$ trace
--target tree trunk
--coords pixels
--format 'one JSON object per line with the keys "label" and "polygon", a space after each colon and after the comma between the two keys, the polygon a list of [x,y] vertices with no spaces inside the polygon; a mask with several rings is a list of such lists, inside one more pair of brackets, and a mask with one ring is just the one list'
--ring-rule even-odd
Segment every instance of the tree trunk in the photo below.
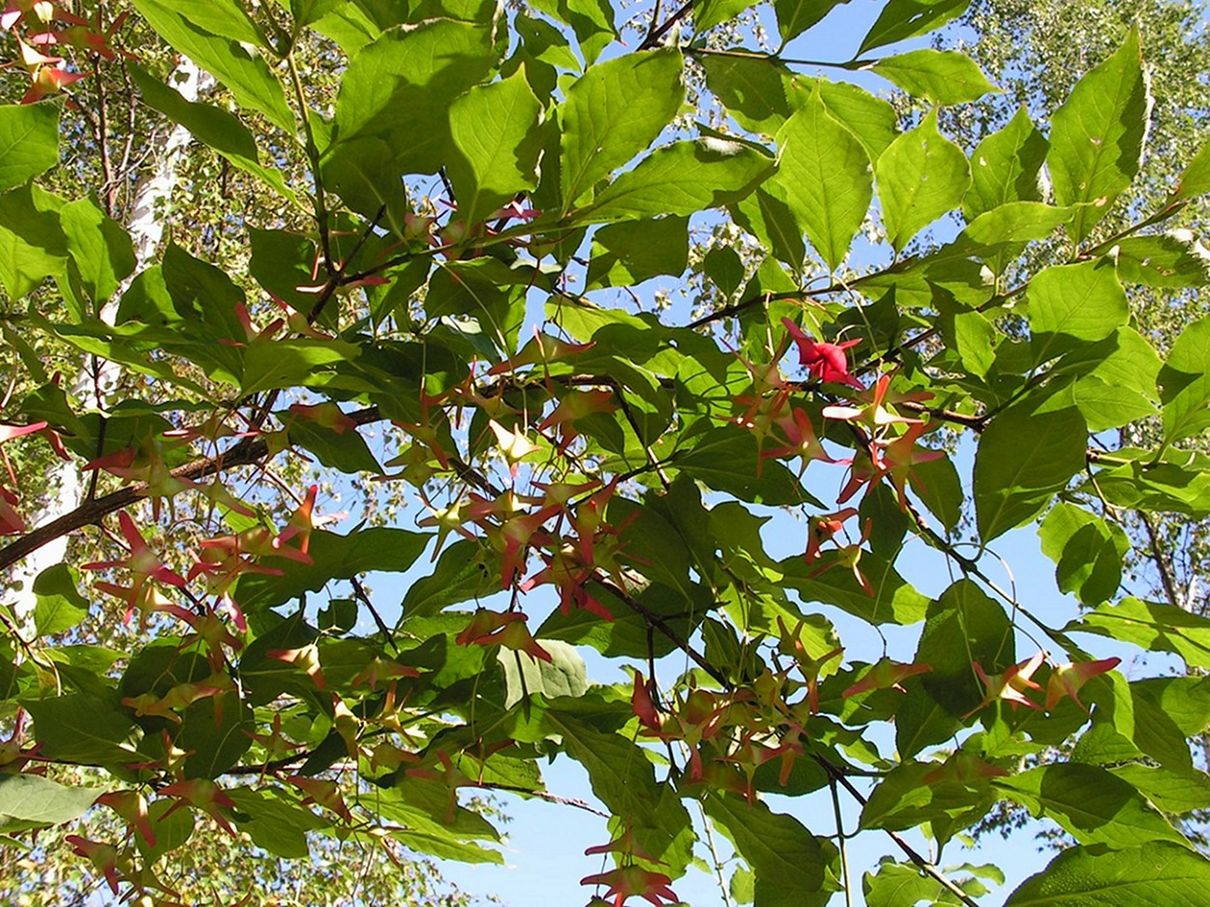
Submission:
{"label": "tree trunk", "polygon": [[[140,179],[127,226],[136,254],[136,269],[99,313],[106,324],[113,324],[120,299],[136,275],[154,260],[163,237],[166,215],[177,180],[180,161],[192,137],[183,126],[175,125],[165,136],[162,146],[151,155],[151,170]],[[33,636],[33,614],[36,602],[32,589],[33,580],[44,570],[65,560],[67,540],[64,536],[40,548],[15,567],[8,581],[13,590],[11,608],[23,636]],[[78,507],[86,495],[87,483],[76,460],[58,462],[47,478],[47,486],[53,493],[43,507],[31,515],[30,525],[43,525]],[[73,379],[71,393],[77,401],[88,401],[103,412],[106,398],[116,385],[120,369],[113,362],[90,358]],[[189,58],[182,58],[171,78],[171,84],[190,102],[214,85],[211,75],[203,72]]]}

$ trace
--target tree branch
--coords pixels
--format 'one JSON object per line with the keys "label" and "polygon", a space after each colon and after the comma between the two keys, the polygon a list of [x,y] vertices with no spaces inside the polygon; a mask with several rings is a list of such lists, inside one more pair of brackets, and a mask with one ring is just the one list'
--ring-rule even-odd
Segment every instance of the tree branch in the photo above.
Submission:
{"label": "tree branch", "polygon": [[[0,570],[7,569],[43,546],[78,529],[98,522],[106,516],[130,506],[149,496],[149,488],[145,483],[120,489],[105,496],[88,501],[73,510],[50,522],[31,531],[0,549]],[[240,442],[227,451],[212,457],[198,459],[172,470],[172,477],[188,481],[195,481],[234,468],[258,462],[269,454],[267,440],[252,438]],[[383,417],[375,405],[353,413],[349,417],[359,426],[381,421]]]}

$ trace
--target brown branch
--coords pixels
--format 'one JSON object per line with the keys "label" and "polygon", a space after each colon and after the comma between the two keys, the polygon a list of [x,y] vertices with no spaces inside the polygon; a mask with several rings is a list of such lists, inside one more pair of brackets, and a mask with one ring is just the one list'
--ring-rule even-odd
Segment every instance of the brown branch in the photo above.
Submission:
{"label": "brown branch", "polygon": [[1164,554],[1158,532],[1153,522],[1144,511],[1136,511],[1147,532],[1152,559],[1156,565],[1164,590],[1171,604],[1177,608],[1181,608],[1181,599],[1177,592],[1175,579],[1172,573],[1170,564]]}
{"label": "brown branch", "polygon": [[[107,515],[126,508],[149,496],[149,489],[146,483],[127,487],[87,502],[66,514],[22,536],[0,549],[0,570],[7,569],[43,546],[78,529],[98,522]],[[198,459],[172,470],[172,477],[188,481],[195,481],[234,468],[260,462],[269,452],[267,440],[252,437],[234,445],[231,449],[213,457]],[[375,405],[350,414],[350,418],[359,426],[381,421],[383,417]]]}
{"label": "brown branch", "polygon": [[648,50],[657,47],[661,39],[673,26],[687,15],[692,10],[695,0],[687,0],[684,4],[675,11],[671,15],[662,25],[652,28],[643,42],[639,45],[638,50]]}

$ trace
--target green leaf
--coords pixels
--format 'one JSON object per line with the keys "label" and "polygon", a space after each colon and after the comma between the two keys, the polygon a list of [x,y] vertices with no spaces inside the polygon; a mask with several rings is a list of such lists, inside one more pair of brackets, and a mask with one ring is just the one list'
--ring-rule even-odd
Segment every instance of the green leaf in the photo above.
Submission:
{"label": "green leaf", "polygon": [[787,68],[771,61],[741,57],[706,55],[699,62],[705,71],[707,86],[745,131],[773,136],[792,114],[801,100],[805,98],[813,81],[793,73]]}
{"label": "green leaf", "polygon": [[289,442],[300,446],[314,455],[325,466],[338,470],[348,476],[359,472],[382,473],[382,469],[361,434],[355,430],[348,430],[339,433],[333,430],[302,419],[291,419],[287,417]]}
{"label": "green leaf", "polygon": [[1133,786],[1146,796],[1159,809],[1170,814],[1181,815],[1196,810],[1210,808],[1210,777],[1199,771],[1177,771],[1149,766],[1138,763],[1115,766],[1110,771]]}
{"label": "green leaf", "polygon": [[1190,668],[1210,669],[1210,620],[1169,605],[1145,602],[1133,597],[1127,597],[1117,604],[1106,603],[1068,623],[1063,632],[1090,633],[1133,644],[1144,650],[1169,652],[1181,657]]}
{"label": "green leaf", "polygon": [[245,788],[234,788],[226,791],[240,813],[249,817],[239,822],[239,831],[248,833],[254,843],[273,855],[287,859],[305,859],[309,854],[306,832],[324,827],[326,823],[310,811],[294,804],[289,796],[275,790],[256,790]]}
{"label": "green leaf", "polygon": [[235,166],[259,179],[283,197],[295,204],[300,204],[297,194],[286,185],[280,170],[263,166],[259,162],[259,156],[256,141],[249,129],[233,114],[219,107],[199,102],[190,102],[171,86],[157,79],[141,67],[132,63],[130,67],[131,75],[145,103],[187,129],[194,138],[210,147]]}
{"label": "green leaf", "polygon": [[504,672],[507,694],[504,707],[509,708],[531,695],[541,695],[550,700],[563,696],[572,697],[582,697],[588,689],[588,678],[585,663],[575,647],[562,641],[542,639],[541,644],[551,657],[550,662],[535,659],[517,652],[501,649],[498,654],[498,660]]}
{"label": "green leaf", "polygon": [[1053,267],[1038,273],[1031,282],[1027,294],[1027,316],[1033,336],[1034,362],[1043,363],[1057,355],[1088,343],[1102,340],[1112,335],[1118,327],[1126,325],[1129,319],[1129,307],[1111,258]]}
{"label": "green leaf", "polygon": [[1053,207],[1040,202],[1028,201],[1011,201],[982,213],[966,227],[958,241],[968,240],[982,246],[996,248],[1006,245],[1046,239],[1060,226],[1069,222],[1074,215],[1073,209]]}
{"label": "green leaf", "polygon": [[755,436],[739,426],[726,426],[715,429],[692,441],[688,450],[675,456],[676,468],[715,490],[733,494],[743,500],[774,506],[802,503],[805,499],[800,483],[784,465],[777,461],[765,461],[757,473],[759,458]]}
{"label": "green leaf", "polygon": [[997,90],[969,56],[958,52],[922,49],[878,60],[871,69],[913,96],[941,105],[952,105],[976,100],[989,92]]}
{"label": "green leaf", "polygon": [[1009,897],[1005,907],[1106,907],[1156,907],[1161,904],[1192,905],[1202,903],[1210,880],[1210,861],[1182,846],[1161,840],[1141,846],[1115,850],[1104,846],[1076,847],[1064,851],[1041,872],[1028,878]]}
{"label": "green leaf", "polygon": [[829,114],[817,88],[802,109],[790,118],[777,136],[780,151],[779,170],[774,182],[783,189],[786,201],[818,252],[833,271],[844,261],[853,239],[866,215],[872,196],[872,172],[866,152],[851,132]]}
{"label": "green leaf", "polygon": [[35,723],[35,737],[41,746],[40,754],[51,759],[88,764],[97,763],[104,765],[124,764],[136,760],[132,749],[122,746],[135,728],[126,711],[113,701],[84,693],[74,693],[54,698],[22,701],[22,705],[29,712]]}
{"label": "green leaf", "polygon": [[937,111],[934,107],[916,128],[899,136],[877,161],[876,170],[879,196],[890,242],[896,251],[901,250],[920,230],[960,204],[970,183],[970,168],[960,148],[939,134],[937,127]]}
{"label": "green leaf", "polygon": [[741,143],[710,138],[692,142],[677,142],[654,151],[632,170],[623,173],[596,197],[589,207],[572,215],[576,223],[601,223],[648,218],[666,214],[686,216],[708,208],[723,206],[744,197],[773,171],[772,159]]}
{"label": "green leaf", "polygon": [[538,125],[542,107],[527,83],[524,73],[520,71],[509,78],[484,86],[473,88],[453,102],[449,109],[450,129],[455,151],[448,165],[458,204],[458,215],[468,224],[478,223],[522,190],[533,190],[537,184],[536,169],[541,148],[538,138]]}
{"label": "green leaf", "polygon": [[1210,284],[1210,252],[1188,230],[1178,229],[1161,235],[1129,237],[1117,243],[1117,260],[1119,277],[1126,283],[1140,283],[1158,289],[1202,287]]}
{"label": "green leaf", "polygon": [[492,24],[436,19],[411,27],[390,30],[354,56],[343,75],[335,109],[335,129],[326,164],[331,167],[331,157],[355,158],[363,146],[348,145],[353,139],[364,136],[383,137],[396,154],[395,172],[435,173],[446,161],[451,149],[449,110],[455,98],[487,77],[495,65]]}
{"label": "green leaf", "polygon": [[0,817],[25,823],[50,826],[69,822],[83,815],[92,805],[96,798],[105,792],[105,788],[83,787],[68,787],[41,776],[25,773],[12,774],[0,774]]}
{"label": "green leaf", "polygon": [[1210,192],[1210,141],[1203,145],[1183,172],[1174,189],[1172,196],[1173,201],[1188,199]]}
{"label": "green leaf", "polygon": [[561,734],[563,749],[587,771],[593,792],[613,815],[626,823],[634,833],[638,844],[654,859],[666,862],[674,873],[682,872],[688,860],[692,829],[688,813],[670,788],[656,782],[653,766],[641,748],[622,736],[599,731],[570,712],[552,709],[546,713],[546,720],[555,732]]}
{"label": "green leaf", "polygon": [[488,569],[483,544],[467,539],[454,542],[445,549],[430,574],[419,578],[410,585],[401,603],[402,621],[417,617],[433,616],[448,606],[496,592],[500,587],[499,570]]}
{"label": "green leaf", "polygon": [[245,575],[238,583],[236,599],[247,609],[261,609],[284,603],[307,592],[319,590],[332,580],[349,578],[371,571],[406,572],[427,545],[430,536],[395,528],[375,527],[339,535],[321,530],[313,532],[308,552],[314,562],[309,565],[275,559],[277,566],[284,570],[285,576]]}
{"label": "green leaf", "polygon": [[731,297],[744,282],[745,272],[745,265],[739,254],[731,246],[718,246],[709,250],[703,258],[702,267],[704,273],[725,297]]}
{"label": "green leaf", "polygon": [[1061,502],[1047,516],[1038,529],[1042,550],[1056,565],[1056,581],[1061,592],[1073,593],[1085,604],[1098,604],[1110,598],[1117,590],[1121,582],[1122,559],[1129,549],[1129,542],[1121,529],[1072,504]]}
{"label": "green leaf", "polygon": [[688,265],[688,221],[686,217],[673,216],[604,226],[593,234],[592,253],[586,279],[586,290],[602,287],[632,287],[652,277],[663,275],[680,276]]}
{"label": "green leaf", "polygon": [[355,359],[362,349],[352,344],[337,340],[321,341],[307,340],[277,340],[271,343],[250,344],[245,351],[240,387],[245,395],[268,390],[321,383],[320,377],[331,372],[336,365]]}
{"label": "green leaf", "polygon": [[871,552],[863,552],[858,566],[875,592],[872,596],[865,591],[854,577],[851,568],[841,562],[835,553],[829,551],[811,565],[806,564],[800,554],[777,563],[778,584],[797,591],[804,603],[817,602],[836,606],[873,624],[896,623],[906,625],[918,622],[924,618],[930,600],[904,580],[887,559]]}
{"label": "green leaf", "polygon": [[973,670],[973,663],[978,662],[990,676],[1015,661],[1011,625],[1004,609],[971,580],[963,579],[951,585],[929,607],[924,629],[913,661],[929,665],[933,669],[922,677],[923,689],[956,718],[960,718],[977,706],[984,696],[984,690]]}
{"label": "green leaf", "polygon": [[876,21],[863,40],[857,52],[857,57],[873,48],[883,46],[923,34],[935,29],[962,14],[969,4],[969,0],[889,0]]}
{"label": "green leaf", "polygon": [[79,624],[88,615],[89,603],[78,591],[79,573],[65,562],[43,570],[33,581],[32,590],[36,599],[34,622],[39,636],[50,636],[65,632]]}
{"label": "green leaf", "polygon": [[0,283],[11,298],[16,299],[27,295],[47,277],[64,273],[68,256],[65,239],[58,215],[61,201],[31,184],[0,194]]}
{"label": "green leaf", "polygon": [[960,524],[965,496],[960,478],[951,460],[947,455],[913,466],[909,476],[909,485],[931,514],[939,520],[946,531],[953,532]]}
{"label": "green leaf", "polygon": [[628,54],[594,66],[568,89],[566,99],[557,109],[560,132],[560,186],[565,214],[599,181],[646,149],[676,115],[684,99],[683,64],[679,50],[666,49]]}
{"label": "green leaf", "polygon": [[240,32],[241,37],[235,37],[234,18],[217,13],[206,15],[209,4],[187,4],[188,14],[183,14],[178,5],[161,0],[133,0],[139,12],[167,43],[209,72],[232,91],[238,103],[263,114],[275,125],[291,134],[295,132],[295,118],[286,102],[282,87],[262,57],[245,50],[239,42],[260,43],[260,37],[254,30],[250,33]]}
{"label": "green leaf", "polygon": [[705,31],[730,20],[746,9],[754,5],[757,0],[703,0],[699,8],[695,8],[693,13],[695,30],[701,32]]}
{"label": "green leaf", "polygon": [[608,0],[535,0],[533,7],[571,26],[579,43],[586,63],[592,65],[606,46],[618,36],[614,21],[614,7]]}
{"label": "green leaf", "polygon": [[187,777],[216,778],[236,764],[253,742],[250,734],[256,730],[252,710],[234,693],[224,693],[219,696],[202,699],[181,712],[182,725],[174,740],[174,744],[189,754],[184,761],[184,772]]}
{"label": "green leaf", "polygon": [[1041,172],[1049,147],[1047,140],[1033,124],[1023,106],[1005,127],[982,140],[971,157],[972,183],[964,201],[963,210],[968,221],[1009,202],[1022,201],[1041,201],[1043,197]]}
{"label": "green leaf", "polygon": [[730,795],[715,792],[704,801],[705,813],[716,823],[755,873],[755,907],[802,907],[806,905],[825,905],[830,899],[834,888],[829,875],[837,853],[832,845],[814,836],[796,819],[788,815],[772,812],[763,801],[748,802]]}
{"label": "green leaf", "polygon": [[801,271],[806,251],[801,228],[786,199],[787,191],[771,179],[732,207],[732,215],[735,222],[757,238],[774,257],[784,262],[795,272]]}
{"label": "green leaf", "polygon": [[[849,2],[849,0],[774,0],[773,4],[777,20],[779,34],[782,40],[781,47],[783,47],[796,37],[823,19],[838,5]],[[698,28],[705,28],[698,22]]]}
{"label": "green leaf", "polygon": [[974,466],[974,495],[979,533],[985,543],[1022,524],[1040,512],[1084,465],[1088,430],[1083,418],[1074,408],[1039,413],[1019,405],[1005,410],[994,419],[980,438]]}
{"label": "green leaf", "polygon": [[1163,410],[1164,433],[1165,441],[1169,443],[1200,434],[1210,425],[1210,315],[1188,325],[1173,344],[1167,361],[1159,372],[1158,379]]}
{"label": "green leaf", "polygon": [[1036,816],[1050,818],[1082,844],[1103,844],[1113,847],[1129,847],[1152,841],[1169,841],[1185,844],[1185,838],[1129,784],[1104,769],[1077,763],[1059,763],[1036,768],[1008,778],[994,780],[993,785],[1027,808]]}
{"label": "green leaf", "polygon": [[60,212],[60,220],[67,242],[67,248],[78,269],[84,285],[93,301],[99,305],[108,300],[118,288],[122,281],[133,272],[137,264],[132,240],[126,230],[102,211],[93,200],[85,198],[63,206]]}
{"label": "green leaf", "polygon": [[1047,159],[1057,203],[1061,205],[1083,205],[1069,228],[1071,236],[1078,242],[1083,240],[1099,220],[1106,215],[1117,196],[1129,186],[1140,167],[1152,101],[1144,69],[1137,26],[1131,29],[1119,50],[1080,80],[1065,103],[1052,115],[1051,146]]}
{"label": "green leaf", "polygon": [[0,191],[8,190],[56,166],[59,162],[58,138],[59,134],[59,121],[62,105],[54,100],[34,104],[0,105]]}

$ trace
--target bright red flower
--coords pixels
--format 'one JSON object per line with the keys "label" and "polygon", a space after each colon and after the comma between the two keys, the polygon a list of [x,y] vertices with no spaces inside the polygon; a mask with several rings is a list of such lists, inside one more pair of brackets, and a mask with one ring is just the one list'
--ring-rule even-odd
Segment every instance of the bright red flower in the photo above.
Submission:
{"label": "bright red flower", "polygon": [[834,343],[816,341],[807,335],[790,318],[783,318],[783,323],[798,349],[800,365],[807,368],[811,375],[820,382],[846,384],[859,389],[865,388],[848,370],[847,350],[861,343],[860,339]]}

